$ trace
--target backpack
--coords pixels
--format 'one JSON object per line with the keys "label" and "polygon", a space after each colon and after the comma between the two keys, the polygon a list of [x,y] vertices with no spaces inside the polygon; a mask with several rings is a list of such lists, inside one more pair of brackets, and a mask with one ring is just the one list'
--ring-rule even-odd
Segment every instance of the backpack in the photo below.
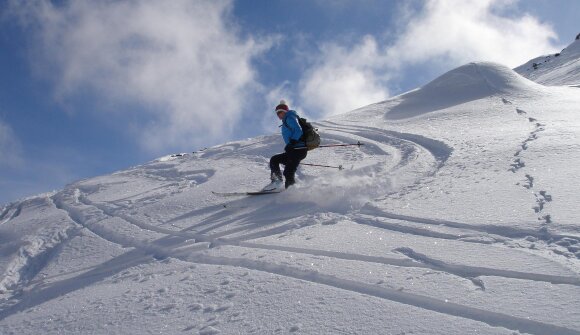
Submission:
{"label": "backpack", "polygon": [[321,140],[316,128],[313,127],[311,123],[310,123],[304,118],[298,116],[298,120],[303,132],[303,134],[300,139],[300,140],[305,142],[308,151],[317,148],[320,144]]}
{"label": "backpack", "polygon": [[[298,122],[302,129],[303,133],[299,140],[306,143],[307,150],[311,150],[317,148],[320,144],[321,140],[316,128],[313,127],[311,123],[304,118],[297,116]],[[284,126],[288,127],[285,122],[284,121]]]}

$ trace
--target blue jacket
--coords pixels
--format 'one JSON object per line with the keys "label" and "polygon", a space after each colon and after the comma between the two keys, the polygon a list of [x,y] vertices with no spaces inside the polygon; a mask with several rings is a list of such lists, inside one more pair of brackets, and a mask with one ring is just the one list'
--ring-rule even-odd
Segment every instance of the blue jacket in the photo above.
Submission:
{"label": "blue jacket", "polygon": [[285,144],[289,144],[291,140],[295,140],[299,142],[298,144],[294,145],[294,147],[301,147],[306,146],[304,142],[300,141],[300,138],[303,134],[302,128],[300,126],[298,121],[298,117],[297,113],[293,110],[289,110],[285,115],[282,121],[283,123],[281,127],[281,131]]}

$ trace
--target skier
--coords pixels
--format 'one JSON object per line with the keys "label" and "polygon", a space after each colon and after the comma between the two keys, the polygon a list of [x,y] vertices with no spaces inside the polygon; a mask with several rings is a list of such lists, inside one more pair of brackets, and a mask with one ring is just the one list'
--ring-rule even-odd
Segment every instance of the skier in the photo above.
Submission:
{"label": "skier", "polygon": [[286,189],[295,183],[295,173],[299,164],[307,155],[306,144],[301,138],[303,132],[298,120],[298,115],[294,110],[290,110],[285,101],[281,100],[279,104],[275,107],[275,112],[280,120],[282,120],[281,131],[285,144],[284,153],[278,154],[271,157],[270,161],[271,177],[272,185],[280,185],[282,181],[282,174],[280,170],[280,164],[285,165],[284,171],[285,185]]}

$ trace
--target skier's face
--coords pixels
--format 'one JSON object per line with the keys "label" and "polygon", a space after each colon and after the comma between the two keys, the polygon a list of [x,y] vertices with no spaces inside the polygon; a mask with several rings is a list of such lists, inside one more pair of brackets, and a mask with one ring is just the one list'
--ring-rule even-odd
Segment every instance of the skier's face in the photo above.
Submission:
{"label": "skier's face", "polygon": [[281,111],[277,113],[278,118],[281,120],[283,119],[286,113],[287,112]]}

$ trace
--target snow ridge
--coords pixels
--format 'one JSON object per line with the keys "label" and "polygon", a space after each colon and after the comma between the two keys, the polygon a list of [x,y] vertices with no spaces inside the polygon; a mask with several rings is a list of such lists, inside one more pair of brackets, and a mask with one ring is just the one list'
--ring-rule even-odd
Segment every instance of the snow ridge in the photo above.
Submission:
{"label": "snow ridge", "polygon": [[518,73],[527,78],[541,84],[551,86],[565,86],[580,87],[580,40],[576,40],[559,53],[537,57],[520,66],[513,69]]}
{"label": "snow ridge", "polygon": [[435,111],[442,110],[476,100],[495,95],[511,95],[523,98],[541,95],[545,94],[545,89],[540,85],[519,75],[504,65],[491,62],[473,62],[457,68],[446,73],[420,88],[395,98],[400,102],[388,111],[386,115],[387,120],[398,120],[415,117]]}

